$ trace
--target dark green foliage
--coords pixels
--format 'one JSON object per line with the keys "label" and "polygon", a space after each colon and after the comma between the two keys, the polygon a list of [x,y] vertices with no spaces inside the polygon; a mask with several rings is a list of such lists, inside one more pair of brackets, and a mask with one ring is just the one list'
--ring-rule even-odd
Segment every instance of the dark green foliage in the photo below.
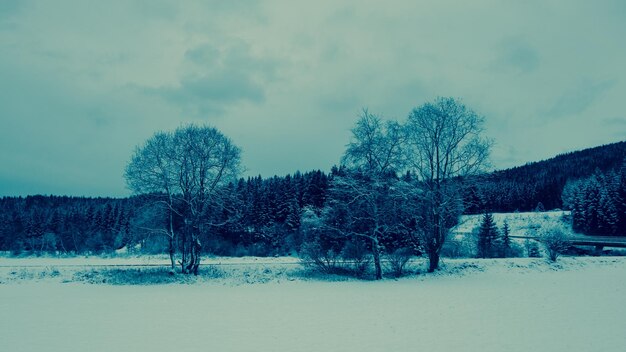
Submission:
{"label": "dark green foliage", "polygon": [[619,169],[626,155],[626,141],[559,155],[551,159],[530,163],[525,165],[480,176],[465,179],[464,197],[466,204],[465,213],[470,214],[477,214],[485,212],[496,212],[533,211],[540,202],[545,210],[562,208],[564,204],[561,196],[567,183],[578,179],[590,177],[598,170],[603,173]]}
{"label": "dark green foliage", "polygon": [[[167,252],[167,242],[157,230],[167,227],[168,212],[155,208],[146,196],[138,196],[124,199],[46,196],[38,196],[0,198],[0,250],[11,250],[15,254],[49,252],[86,253],[107,253],[123,247],[133,248],[137,245],[149,254]],[[258,177],[242,179],[225,187],[218,200],[225,203],[224,208],[219,204],[208,204],[205,218],[207,225],[199,236],[205,253],[224,255],[285,255],[296,252],[302,244],[300,217],[304,207],[321,208],[325,203],[329,177],[321,170],[265,179]],[[179,216],[174,216],[174,231],[181,231],[184,223]]]}
{"label": "dark green foliage", "polygon": [[537,258],[541,256],[538,244],[535,240],[525,240],[525,245],[528,257],[533,258]]}
{"label": "dark green foliage", "polygon": [[545,212],[545,208],[542,202],[538,202],[538,203],[535,209],[535,212]]}
{"label": "dark green foliage", "polygon": [[510,257],[512,253],[512,248],[511,244],[510,231],[509,226],[507,221],[505,219],[500,235],[499,240],[499,244],[500,256],[503,257]]}
{"label": "dark green foliage", "polygon": [[626,235],[626,159],[621,169],[615,172],[602,173],[598,171],[592,176],[588,178],[569,183],[564,191],[563,197],[572,211],[572,225],[574,230],[580,232],[591,235],[613,235],[622,236]]}
{"label": "dark green foliage", "polygon": [[140,197],[124,199],[47,196],[29,196],[27,197],[6,197],[0,198],[0,250],[11,250],[17,253],[24,251],[31,253],[52,252],[74,253],[93,252],[109,252],[122,247],[129,243],[131,237],[128,223],[131,216],[130,209],[140,206],[142,201]]}
{"label": "dark green foliage", "polygon": [[497,245],[496,241],[498,237],[498,230],[493,218],[492,214],[487,213],[483,215],[481,224],[478,232],[477,247],[477,257],[482,258],[491,258],[495,256],[497,252]]}

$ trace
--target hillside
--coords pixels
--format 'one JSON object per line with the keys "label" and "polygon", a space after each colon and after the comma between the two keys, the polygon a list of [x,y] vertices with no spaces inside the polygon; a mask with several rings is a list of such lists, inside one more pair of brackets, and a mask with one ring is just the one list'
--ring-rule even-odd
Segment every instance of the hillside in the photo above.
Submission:
{"label": "hillside", "polygon": [[469,205],[466,209],[466,213],[471,214],[481,213],[485,211],[496,212],[529,211],[534,210],[540,202],[545,209],[556,209],[562,207],[561,195],[564,187],[568,180],[574,180],[591,176],[597,171],[604,173],[618,169],[626,159],[626,141],[614,143],[578,151],[562,154],[550,159],[529,163],[525,165],[504,170],[500,170],[478,177],[466,180],[468,186],[465,195]]}
{"label": "hillside", "polygon": [[[511,236],[535,237],[540,235],[538,233],[542,228],[555,227],[559,227],[566,231],[567,235],[572,235],[570,215],[570,211],[548,211],[546,212],[532,212],[510,213],[494,213],[492,214],[497,227],[501,228],[505,221],[508,223]],[[483,217],[482,213],[473,215],[463,215],[460,219],[459,224],[450,231],[454,234],[459,235],[470,234],[479,227]]]}

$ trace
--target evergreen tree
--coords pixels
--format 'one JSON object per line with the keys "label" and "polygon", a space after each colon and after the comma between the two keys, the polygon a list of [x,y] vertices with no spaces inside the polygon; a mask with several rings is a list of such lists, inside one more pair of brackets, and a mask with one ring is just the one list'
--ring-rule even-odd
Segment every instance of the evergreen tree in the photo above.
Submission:
{"label": "evergreen tree", "polygon": [[538,202],[538,203],[535,209],[535,212],[545,212],[545,208],[542,202]]}
{"label": "evergreen tree", "polygon": [[502,257],[507,257],[510,255],[511,251],[511,246],[510,229],[507,220],[504,220],[504,221],[501,233],[500,241],[501,251]]}
{"label": "evergreen tree", "polygon": [[495,244],[498,234],[498,230],[493,218],[493,215],[489,213],[484,213],[479,230],[478,235],[477,247],[478,251],[477,256],[481,258],[490,258],[494,256],[494,250]]}

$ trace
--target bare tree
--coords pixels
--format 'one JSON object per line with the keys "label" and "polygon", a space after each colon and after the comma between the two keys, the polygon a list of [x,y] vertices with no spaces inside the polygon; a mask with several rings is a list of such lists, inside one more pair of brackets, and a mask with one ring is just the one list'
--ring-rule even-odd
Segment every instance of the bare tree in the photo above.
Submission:
{"label": "bare tree", "polygon": [[404,154],[402,151],[404,139],[404,134],[399,123],[391,121],[384,121],[379,117],[370,113],[367,109],[363,109],[358,121],[352,131],[352,137],[342,158],[342,164],[351,168],[358,168],[368,175],[377,177],[396,172],[401,170],[404,165]]}
{"label": "bare tree", "polygon": [[394,180],[391,176],[387,179],[377,178],[372,178],[368,175],[355,171],[346,170],[344,174],[333,178],[327,199],[327,204],[322,214],[323,224],[327,233],[345,237],[359,237],[365,239],[369,242],[374,264],[376,279],[382,279],[381,253],[383,239],[395,233],[398,222],[396,218],[397,210],[396,205],[401,203],[397,199],[403,197],[394,185],[398,180]]}
{"label": "bare tree", "polygon": [[438,268],[440,253],[448,232],[460,214],[460,198],[459,185],[455,180],[460,177],[478,173],[486,167],[491,144],[489,140],[482,137],[484,119],[459,101],[453,98],[438,98],[434,102],[425,104],[412,111],[405,126],[407,151],[407,160],[409,168],[419,177],[425,192],[424,196],[427,206],[422,218],[423,224],[420,236],[420,245],[429,257],[429,273]]}
{"label": "bare tree", "polygon": [[[181,257],[179,262],[183,273],[198,273],[201,245],[198,234],[206,231],[212,224],[207,222],[207,210],[216,206],[220,188],[238,175],[240,166],[240,149],[214,127],[189,125],[178,128],[173,132],[158,132],[141,147],[137,147],[126,169],[125,176],[129,188],[135,193],[151,195],[158,202],[166,206],[168,215],[168,225],[165,231],[168,237],[170,257],[173,265],[176,243],[180,249]],[[182,227],[178,234],[174,222],[175,217],[182,220]]]}
{"label": "bare tree", "polygon": [[364,238],[369,240],[374,262],[376,279],[382,279],[381,252],[381,238],[391,232],[393,227],[393,198],[399,195],[394,191],[393,182],[398,180],[395,176],[396,171],[402,167],[402,130],[399,124],[394,122],[386,122],[364,109],[352,132],[353,136],[342,159],[344,170],[333,178],[329,192],[329,200],[324,214],[326,227],[330,231],[342,236],[351,236]]}

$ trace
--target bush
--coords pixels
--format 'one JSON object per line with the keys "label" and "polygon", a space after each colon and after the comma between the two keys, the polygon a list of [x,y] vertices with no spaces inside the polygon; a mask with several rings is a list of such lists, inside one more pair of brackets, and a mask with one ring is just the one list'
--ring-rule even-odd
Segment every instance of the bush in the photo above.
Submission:
{"label": "bush", "polygon": [[341,258],[344,259],[344,267],[348,270],[354,273],[355,276],[362,277],[366,274],[371,262],[367,247],[362,240],[354,239],[346,242],[341,252]]}
{"label": "bush", "polygon": [[506,257],[513,258],[519,257],[523,257],[524,255],[524,250],[523,246],[516,242],[512,241],[510,245],[510,247],[506,254]]}
{"label": "bush", "polygon": [[474,257],[476,252],[477,245],[476,244],[476,235],[474,231],[473,233],[461,236],[452,236],[446,240],[442,248],[441,252],[441,256],[451,258],[467,258]]}
{"label": "bush", "polygon": [[549,260],[553,262],[557,260],[558,256],[569,248],[569,242],[567,241],[567,237],[562,229],[557,227],[552,227],[544,230],[541,236],[541,242],[544,246]]}
{"label": "bush", "polygon": [[234,256],[235,251],[235,247],[232,242],[223,239],[218,237],[214,237],[216,238],[211,238],[204,243],[203,248],[207,253],[219,256]]}
{"label": "bush", "polygon": [[264,242],[255,242],[248,247],[248,255],[258,257],[268,257],[273,255],[274,251],[271,245]]}
{"label": "bush", "polygon": [[399,248],[387,255],[387,264],[392,274],[397,278],[402,276],[406,265],[410,259],[414,254],[412,250],[408,248]]}
{"label": "bush", "polygon": [[309,242],[303,244],[300,251],[301,262],[305,267],[312,268],[326,274],[335,274],[343,272],[342,263],[339,255],[331,249],[325,251],[320,244],[316,242]]}
{"label": "bush", "polygon": [[540,254],[539,247],[536,241],[527,239],[525,242],[526,252],[529,258],[537,258],[541,256]]}
{"label": "bush", "polygon": [[73,281],[81,281],[94,284],[127,285],[151,285],[193,283],[198,281],[198,278],[214,279],[223,277],[226,274],[217,267],[209,265],[210,266],[201,266],[199,272],[199,276],[182,275],[176,274],[166,267],[148,268],[119,268],[99,270],[93,270],[81,271],[74,274]]}

